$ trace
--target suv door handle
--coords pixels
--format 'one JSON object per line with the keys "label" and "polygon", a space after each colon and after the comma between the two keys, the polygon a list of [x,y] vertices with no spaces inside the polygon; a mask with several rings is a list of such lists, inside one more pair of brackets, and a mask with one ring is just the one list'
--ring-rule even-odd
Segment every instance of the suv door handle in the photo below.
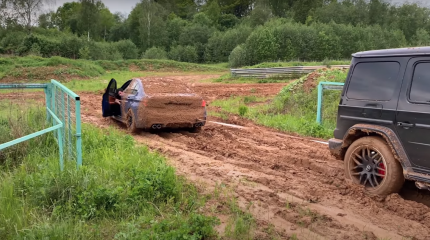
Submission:
{"label": "suv door handle", "polygon": [[397,126],[402,127],[406,129],[407,129],[415,127],[415,124],[400,122],[399,123],[398,121]]}

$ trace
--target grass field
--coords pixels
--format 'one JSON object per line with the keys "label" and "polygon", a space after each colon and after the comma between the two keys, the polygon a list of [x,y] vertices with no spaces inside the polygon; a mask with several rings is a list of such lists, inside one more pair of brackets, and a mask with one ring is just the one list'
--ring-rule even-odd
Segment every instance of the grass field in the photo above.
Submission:
{"label": "grass field", "polygon": [[346,60],[327,60],[320,62],[304,61],[300,61],[280,62],[266,62],[244,68],[264,68],[283,67],[304,66],[322,66],[343,65],[350,65],[350,59]]}
{"label": "grass field", "polygon": [[111,78],[117,79],[118,88],[119,87],[128,80],[137,77],[152,77],[157,76],[162,77],[182,75],[188,75],[205,74],[212,75],[210,74],[218,75],[223,73],[217,72],[186,72],[182,73],[172,72],[159,72],[137,71],[114,71],[107,73],[89,80],[72,79],[62,83],[73,91],[98,91],[106,88]]}
{"label": "grass field", "polygon": [[227,73],[218,78],[212,80],[212,82],[217,83],[222,83],[227,84],[232,83],[236,84],[245,83],[282,83],[291,81],[294,78],[284,78],[286,77],[278,78],[267,78],[261,79],[255,78],[235,77],[232,76],[231,73]]}
{"label": "grass field", "polygon": [[[260,98],[253,96],[239,97],[235,97],[225,100],[219,100],[212,102],[212,106],[221,108],[221,112],[210,112],[214,116],[228,118],[228,114],[236,114],[251,120],[259,124],[288,132],[297,133],[301,135],[322,138],[331,138],[336,124],[337,107],[339,102],[340,91],[324,91],[323,120],[323,125],[316,124],[317,100],[317,87],[309,88],[303,87],[308,75],[295,81],[281,91],[274,99]],[[345,82],[347,72],[344,70],[330,70],[326,71],[319,71],[319,75],[316,83],[322,81]]]}
{"label": "grass field", "polygon": [[[281,76],[274,76],[267,78],[262,79],[254,78],[235,77],[230,73],[226,73],[220,77],[213,80],[213,82],[222,83],[276,83],[289,82],[290,80],[299,78],[303,76],[302,74],[293,75],[289,77]],[[333,65],[350,65],[350,60],[327,60],[322,62],[304,62],[300,61],[280,62],[268,62],[262,63],[252,66],[244,67],[247,68],[269,68],[282,67],[305,66],[325,66],[329,67]]]}
{"label": "grass field", "polygon": [[[46,134],[42,136],[0,151],[0,239],[230,239],[251,239],[255,225],[253,217],[240,209],[230,189],[221,183],[212,191],[199,189],[182,177],[176,175],[175,169],[167,164],[165,158],[143,146],[137,145],[132,137],[113,128],[101,129],[91,125],[83,124],[83,153],[84,165],[78,172],[74,162],[66,162],[65,172],[59,172],[58,149],[52,134]],[[0,144],[47,127],[45,109],[31,102],[18,105],[14,105],[4,100],[0,104]],[[215,229],[220,222],[216,216],[220,214],[228,217],[228,223],[220,236]],[[218,212],[217,206],[223,206],[223,212]]]}
{"label": "grass field", "polygon": [[[63,173],[59,172],[58,153],[53,135],[49,134],[2,151],[0,155],[0,210],[0,239],[39,239],[44,238],[53,239],[57,238],[66,239],[128,239],[132,238],[145,239],[198,239],[217,236],[213,228],[218,222],[217,218],[204,216],[199,210],[205,203],[206,198],[199,195],[196,188],[175,174],[175,170],[167,164],[162,156],[149,152],[147,148],[135,145],[133,138],[112,129],[101,130],[92,126],[84,125],[83,146],[84,167],[78,172],[73,162],[68,162],[66,169]],[[26,117],[19,118],[15,115],[0,118],[0,142],[5,142],[21,135],[30,133],[42,128],[45,124],[45,113],[40,109],[26,109]]]}
{"label": "grass field", "polygon": [[168,72],[172,73],[177,72],[225,72],[229,70],[223,64],[211,65],[202,65],[189,63],[185,63],[166,60],[148,60],[144,59],[138,60],[104,61],[75,60],[59,57],[45,58],[33,56],[25,57],[6,57],[0,58],[0,82],[14,82],[45,81],[51,79],[61,80],[80,79],[86,79],[98,77],[111,72]]}

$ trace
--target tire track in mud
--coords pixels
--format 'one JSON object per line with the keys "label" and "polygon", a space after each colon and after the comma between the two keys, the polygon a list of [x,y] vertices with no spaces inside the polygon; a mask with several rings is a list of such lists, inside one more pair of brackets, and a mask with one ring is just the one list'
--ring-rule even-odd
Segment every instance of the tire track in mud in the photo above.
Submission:
{"label": "tire track in mud", "polygon": [[[262,226],[273,224],[281,236],[297,235],[299,239],[363,239],[364,234],[368,239],[386,238],[395,239],[408,239],[403,237],[413,237],[417,239],[428,239],[430,223],[428,207],[416,202],[405,200],[398,195],[392,195],[385,199],[373,199],[365,196],[360,188],[345,181],[343,174],[343,163],[332,158],[325,145],[312,142],[308,139],[286,138],[276,132],[257,126],[248,124],[246,129],[230,128],[209,123],[200,134],[194,134],[182,131],[153,133],[143,132],[132,136],[139,142],[167,156],[171,164],[176,168],[178,173],[197,183],[204,182],[206,188],[211,189],[218,183],[223,183],[233,188],[243,210],[252,202],[251,212]],[[105,121],[93,115],[85,118],[101,127],[112,125],[112,121]],[[287,209],[287,205],[294,206]]]}
{"label": "tire track in mud", "polygon": [[[182,132],[154,134],[143,133],[134,137],[140,142],[167,155],[172,163],[180,173],[192,179],[206,181],[211,183],[222,182],[233,186],[243,206],[250,202],[260,202],[261,204],[251,211],[259,220],[274,224],[280,230],[286,230],[286,234],[292,234],[300,225],[312,229],[314,236],[324,239],[363,239],[363,234],[368,234],[368,239],[384,238],[399,239],[403,237],[414,237],[418,239],[427,239],[430,225],[428,221],[429,208],[422,204],[402,199],[399,195],[393,195],[383,199],[373,199],[365,196],[360,188],[345,181],[343,177],[343,163],[333,159],[327,150],[319,144],[297,139],[293,140],[279,137],[274,133],[261,130],[257,127],[250,130],[229,129],[225,127],[208,125],[201,134],[190,134]],[[285,207],[287,203],[296,203],[302,210],[308,208],[314,211],[316,216],[312,217]],[[253,188],[239,182],[243,179],[254,184]],[[304,239],[311,239],[304,234]]]}
{"label": "tire track in mud", "polygon": [[[246,129],[231,128],[209,123],[201,133],[195,134],[181,131],[153,133],[143,132],[132,136],[140,143],[147,145],[153,150],[160,152],[168,157],[170,163],[176,168],[178,173],[210,191],[214,189],[216,184],[223,183],[231,187],[242,209],[246,209],[252,203],[249,210],[256,219],[259,227],[263,228],[273,224],[281,239],[286,239],[294,233],[300,239],[430,239],[430,208],[421,203],[429,196],[413,188],[405,187],[400,195],[395,194],[383,199],[371,198],[364,195],[361,188],[344,180],[343,162],[335,160],[330,154],[326,145],[309,141],[307,138],[291,138],[272,130],[239,119],[229,123],[238,124],[246,122]],[[197,84],[197,92],[212,100],[233,95],[248,95],[252,91],[258,96],[274,96],[283,86],[279,84],[272,85],[260,84],[223,85],[217,84]],[[101,118],[101,95],[92,93],[80,93],[82,105],[82,120],[102,128],[116,126],[121,129],[122,125]],[[411,201],[406,199],[418,200],[419,202]],[[218,121],[219,119],[208,119]]]}

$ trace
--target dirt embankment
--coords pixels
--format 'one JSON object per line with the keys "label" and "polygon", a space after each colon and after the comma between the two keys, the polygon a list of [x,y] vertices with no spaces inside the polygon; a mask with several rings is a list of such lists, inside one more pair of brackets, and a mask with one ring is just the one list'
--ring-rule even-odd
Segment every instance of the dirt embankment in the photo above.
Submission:
{"label": "dirt embankment", "polygon": [[[309,139],[293,137],[244,121],[237,120],[231,123],[242,124],[247,128],[233,128],[210,123],[198,134],[181,131],[154,134],[143,132],[132,136],[140,143],[148,145],[151,149],[165,154],[178,173],[185,176],[203,189],[209,192],[218,184],[222,183],[231,188],[243,209],[248,209],[256,219],[261,238],[265,239],[270,235],[264,230],[273,227],[276,238],[287,239],[295,234],[300,239],[430,239],[430,205],[428,193],[419,191],[407,183],[399,196],[395,194],[383,199],[371,198],[365,195],[360,187],[345,181],[342,162],[334,159],[330,154],[325,144],[309,141]],[[282,88],[282,84],[250,84],[226,85],[194,83],[196,91],[207,98],[214,99],[228,97],[232,94],[240,95],[273,96]],[[114,126],[123,127],[101,118],[100,95],[95,94],[81,93],[83,121],[103,127]],[[214,209],[223,209],[222,203],[215,203]],[[212,117],[211,121],[222,121]],[[224,219],[220,229],[226,224]]]}

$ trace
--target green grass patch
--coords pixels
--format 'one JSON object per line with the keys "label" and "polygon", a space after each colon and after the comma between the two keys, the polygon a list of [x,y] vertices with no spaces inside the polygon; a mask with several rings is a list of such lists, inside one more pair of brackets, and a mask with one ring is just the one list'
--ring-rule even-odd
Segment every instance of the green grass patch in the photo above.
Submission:
{"label": "green grass patch", "polygon": [[211,82],[218,83],[227,83],[225,84],[232,83],[283,83],[291,81],[293,79],[301,77],[298,75],[294,77],[287,77],[283,76],[277,77],[276,76],[268,78],[261,79],[259,78],[249,77],[251,78],[243,77],[233,77],[231,73],[227,73],[218,78],[212,80],[214,81]]}
{"label": "green grass patch", "polygon": [[[68,88],[75,92],[85,91],[94,92],[100,91],[105,89],[112,78],[116,79],[119,87],[128,80],[133,78],[140,77],[158,77],[176,76],[179,74],[176,72],[161,72],[139,71],[111,71],[99,76],[97,76],[90,79],[84,79],[71,77],[70,79],[64,80],[56,79]],[[186,72],[182,75],[190,75],[190,76],[198,74],[200,75],[205,74],[212,74],[216,75],[221,73],[218,72]],[[11,93],[17,90],[7,89],[9,90],[0,90],[0,94],[3,93]],[[37,80],[36,83],[49,83],[51,80],[44,79],[42,80]],[[26,92],[41,91],[39,90],[27,89]],[[1,79],[0,82],[1,85]]]}
{"label": "green grass patch", "polygon": [[350,59],[348,60],[327,60],[320,62],[315,61],[315,62],[304,61],[300,61],[280,62],[266,62],[251,66],[245,67],[246,68],[265,68],[284,67],[305,66],[322,66],[343,65],[350,65],[351,61]]}
{"label": "green grass patch", "polygon": [[[207,199],[199,195],[197,189],[183,178],[176,175],[174,168],[166,164],[166,160],[160,155],[149,152],[148,148],[136,145],[133,138],[112,128],[102,130],[89,125],[83,125],[83,154],[84,166],[78,171],[73,161],[67,161],[65,171],[59,172],[58,150],[53,134],[47,134],[19,145],[15,148],[0,152],[0,239],[206,239],[217,236],[214,228],[219,222],[217,218],[203,215],[201,209]],[[18,135],[4,133],[19,132],[24,134],[36,131],[46,126],[44,109],[25,109],[17,107],[12,110],[19,114],[0,114],[0,143],[15,139]]]}
{"label": "green grass patch", "polygon": [[250,240],[255,239],[255,231],[258,227],[254,218],[250,212],[250,208],[253,203],[248,203],[246,207],[245,211],[240,208],[239,204],[234,196],[234,186],[228,186],[225,184],[221,183],[216,185],[214,191],[212,195],[214,201],[216,201],[215,205],[211,207],[214,213],[226,214],[230,216],[227,221],[227,225],[225,226],[224,237],[226,237],[221,239],[231,239]]}
{"label": "green grass patch", "polygon": [[[116,79],[119,88],[123,84],[130,79],[138,77],[154,77],[158,76],[163,77],[172,76],[176,76],[179,74],[176,72],[160,72],[138,71],[134,72],[130,71],[112,71],[101,76],[93,78],[89,80],[76,79],[72,79],[68,81],[63,82],[64,85],[73,91],[77,92],[82,91],[87,91],[96,92],[105,89],[112,78]],[[200,74],[198,75],[207,74],[221,74],[216,72],[187,72],[182,75],[193,75]]]}
{"label": "green grass patch", "polygon": [[60,80],[79,79],[99,77],[111,71],[134,72],[142,71],[161,72],[222,72],[228,70],[222,65],[207,65],[179,62],[168,60],[150,60],[146,59],[134,60],[108,61],[93,61],[80,59],[76,60],[59,57],[44,58],[36,56],[28,56],[24,57],[0,57],[0,81],[5,82],[27,82],[35,80],[46,80],[55,79]]}
{"label": "green grass patch", "polygon": [[[251,120],[259,124],[288,132],[293,132],[305,136],[309,136],[321,138],[331,138],[333,135],[333,131],[336,125],[337,112],[341,91],[325,90],[323,98],[324,102],[322,111],[323,121],[322,125],[316,124],[317,102],[317,97],[318,93],[316,87],[306,89],[305,83],[308,78],[305,76],[293,82],[286,87],[268,104],[250,104],[254,99],[251,94],[247,97],[232,97],[228,99],[214,101],[211,105],[216,107],[220,107],[222,111],[211,115],[213,116],[227,118],[227,114],[236,114]],[[326,71],[318,71],[319,75],[318,79],[312,85],[317,86],[320,81],[344,82],[347,74],[347,70],[331,69]],[[267,100],[255,98],[256,102]]]}

